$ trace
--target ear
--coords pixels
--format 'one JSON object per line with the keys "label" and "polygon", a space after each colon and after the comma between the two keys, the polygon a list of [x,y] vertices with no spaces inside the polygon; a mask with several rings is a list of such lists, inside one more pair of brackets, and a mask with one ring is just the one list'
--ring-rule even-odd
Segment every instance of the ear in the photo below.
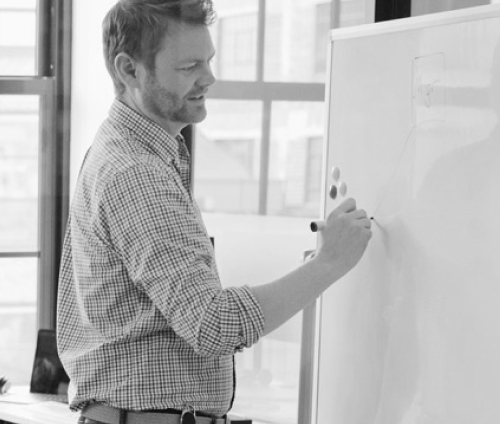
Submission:
{"label": "ear", "polygon": [[127,54],[122,52],[116,55],[114,63],[117,75],[122,82],[125,86],[131,89],[136,88],[138,83],[137,75],[137,71],[138,63],[132,58]]}

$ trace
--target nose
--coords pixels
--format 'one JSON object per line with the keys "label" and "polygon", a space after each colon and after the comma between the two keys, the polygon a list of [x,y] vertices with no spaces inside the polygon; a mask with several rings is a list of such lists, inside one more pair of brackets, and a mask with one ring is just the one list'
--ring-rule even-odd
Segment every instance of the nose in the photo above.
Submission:
{"label": "nose", "polygon": [[210,86],[216,82],[216,79],[212,70],[210,63],[208,63],[203,67],[203,72],[198,81],[198,85],[205,87],[209,87]]}

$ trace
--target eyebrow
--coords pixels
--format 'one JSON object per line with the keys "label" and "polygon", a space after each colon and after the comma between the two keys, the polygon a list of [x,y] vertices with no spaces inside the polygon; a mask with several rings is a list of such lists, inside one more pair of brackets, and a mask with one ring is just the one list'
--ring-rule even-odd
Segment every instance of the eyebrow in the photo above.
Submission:
{"label": "eyebrow", "polygon": [[[179,64],[196,63],[204,62],[206,60],[194,57],[189,57],[180,61]],[[216,53],[216,51],[214,50],[208,59],[209,61],[215,57]]]}

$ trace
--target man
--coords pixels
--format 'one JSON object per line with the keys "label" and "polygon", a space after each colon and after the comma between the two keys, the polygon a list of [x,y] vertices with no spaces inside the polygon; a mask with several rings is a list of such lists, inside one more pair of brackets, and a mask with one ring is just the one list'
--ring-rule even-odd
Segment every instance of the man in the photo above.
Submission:
{"label": "man", "polygon": [[323,242],[314,259],[295,271],[274,282],[254,287],[221,288],[211,244],[189,189],[189,157],[179,131],[186,125],[202,121],[206,116],[205,95],[215,80],[209,64],[215,53],[208,28],[213,16],[211,0],[122,0],[115,5],[104,20],[104,50],[107,67],[115,85],[116,99],[82,166],[71,208],[61,266],[58,303],[58,343],[61,359],[71,379],[69,393],[72,410],[81,410],[84,422],[179,422],[186,423],[196,415],[196,422],[222,423],[233,399],[233,357],[236,352],[251,345],[294,315],[353,267],[361,257],[371,236],[370,221],[350,198],[329,216],[322,234]]}

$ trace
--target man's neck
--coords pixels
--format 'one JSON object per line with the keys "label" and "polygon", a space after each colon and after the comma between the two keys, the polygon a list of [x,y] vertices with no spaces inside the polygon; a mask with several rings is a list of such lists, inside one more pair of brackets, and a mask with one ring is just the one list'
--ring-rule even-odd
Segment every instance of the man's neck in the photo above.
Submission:
{"label": "man's neck", "polygon": [[178,136],[185,125],[180,123],[169,122],[149,112],[144,106],[139,104],[134,98],[130,96],[125,93],[125,94],[117,96],[117,99],[141,115],[145,117],[154,122],[165,130],[168,134],[174,138]]}

